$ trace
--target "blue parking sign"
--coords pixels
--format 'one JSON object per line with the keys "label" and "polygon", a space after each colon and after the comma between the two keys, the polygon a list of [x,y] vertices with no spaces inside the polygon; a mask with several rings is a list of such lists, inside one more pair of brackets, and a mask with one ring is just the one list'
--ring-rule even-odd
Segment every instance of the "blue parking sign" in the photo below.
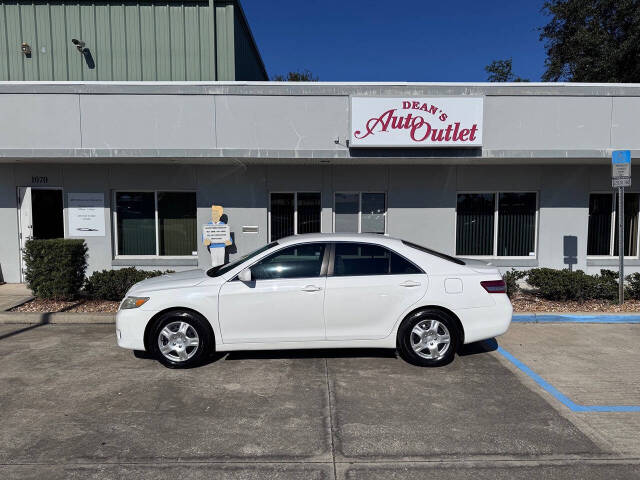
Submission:
{"label": "blue parking sign", "polygon": [[612,152],[612,163],[617,164],[623,164],[627,163],[627,164],[631,163],[631,154],[630,150],[618,150]]}

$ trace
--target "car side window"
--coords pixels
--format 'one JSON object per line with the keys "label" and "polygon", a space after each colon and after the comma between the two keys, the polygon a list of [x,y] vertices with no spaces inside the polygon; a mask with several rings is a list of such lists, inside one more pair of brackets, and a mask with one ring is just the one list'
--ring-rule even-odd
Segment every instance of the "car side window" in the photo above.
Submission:
{"label": "car side window", "polygon": [[251,267],[252,277],[253,280],[261,280],[287,278],[297,278],[316,277],[320,276],[323,259],[326,249],[326,244],[322,243],[309,243],[305,244],[300,244],[283,249],[267,257]]}
{"label": "car side window", "polygon": [[420,269],[404,258],[396,253],[391,251],[384,247],[376,245],[349,242],[347,243],[337,243],[335,249],[335,253],[334,276],[350,276],[373,275],[402,274],[417,274],[422,273]]}

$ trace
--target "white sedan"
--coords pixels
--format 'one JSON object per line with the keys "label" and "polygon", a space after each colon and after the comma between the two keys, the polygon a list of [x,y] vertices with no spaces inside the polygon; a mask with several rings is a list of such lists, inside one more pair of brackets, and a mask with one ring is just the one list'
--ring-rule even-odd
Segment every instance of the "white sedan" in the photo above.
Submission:
{"label": "white sedan", "polygon": [[136,284],[127,292],[117,315],[116,333],[118,345],[124,348],[148,351],[168,367],[189,367],[200,363],[215,351],[333,348],[396,348],[404,359],[419,366],[437,366],[450,362],[460,345],[504,334],[511,323],[512,307],[506,293],[505,284],[496,268],[480,261],[454,258],[405,241],[378,235],[346,234],[308,234],[279,239],[231,263],[206,270],[192,270],[149,279]]}

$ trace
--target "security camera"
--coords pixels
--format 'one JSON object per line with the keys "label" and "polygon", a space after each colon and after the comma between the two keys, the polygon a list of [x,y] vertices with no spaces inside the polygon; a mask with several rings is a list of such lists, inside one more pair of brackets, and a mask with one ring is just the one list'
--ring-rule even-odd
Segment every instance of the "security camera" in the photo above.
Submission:
{"label": "security camera", "polygon": [[78,51],[83,52],[85,46],[85,42],[74,38],[70,41],[77,47]]}

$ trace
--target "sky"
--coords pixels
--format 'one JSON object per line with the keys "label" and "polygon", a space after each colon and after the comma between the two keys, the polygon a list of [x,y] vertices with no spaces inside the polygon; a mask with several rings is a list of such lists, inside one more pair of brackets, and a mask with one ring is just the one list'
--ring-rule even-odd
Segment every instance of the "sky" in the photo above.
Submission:
{"label": "sky", "polygon": [[341,0],[241,0],[244,9],[269,75],[284,74],[289,71],[308,69],[322,81],[358,81],[467,82],[486,81],[487,75],[483,68],[494,60],[512,57],[514,74],[538,82],[544,70],[545,51],[537,29],[545,25],[549,19],[540,12],[543,0],[459,0],[455,1],[437,0]]}

